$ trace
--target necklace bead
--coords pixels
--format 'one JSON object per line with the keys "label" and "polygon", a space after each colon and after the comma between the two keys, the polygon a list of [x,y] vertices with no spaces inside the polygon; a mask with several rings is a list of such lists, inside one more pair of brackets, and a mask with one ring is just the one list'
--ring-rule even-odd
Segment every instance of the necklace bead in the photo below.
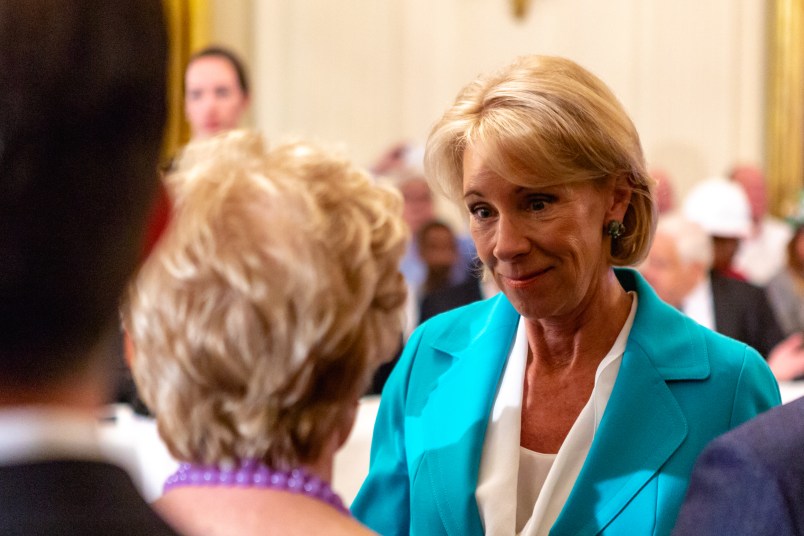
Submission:
{"label": "necklace bead", "polygon": [[289,471],[283,471],[270,468],[255,460],[245,460],[232,469],[225,469],[215,466],[205,466],[182,462],[176,472],[169,476],[164,485],[164,491],[185,486],[220,486],[251,487],[284,491],[301,494],[326,503],[347,515],[352,515],[341,499],[331,488],[329,484],[303,468],[295,468]]}

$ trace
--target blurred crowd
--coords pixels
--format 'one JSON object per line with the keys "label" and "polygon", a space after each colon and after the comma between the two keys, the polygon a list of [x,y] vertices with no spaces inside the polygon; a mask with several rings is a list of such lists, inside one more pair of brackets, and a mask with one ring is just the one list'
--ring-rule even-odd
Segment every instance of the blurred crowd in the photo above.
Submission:
{"label": "blurred crowd", "polygon": [[[661,297],[704,326],[748,344],[765,357],[779,381],[796,380],[804,374],[803,329],[801,310],[804,303],[803,249],[798,244],[804,222],[804,207],[799,203],[797,211],[784,220],[769,214],[766,181],[760,168],[750,165],[738,165],[726,175],[707,178],[697,182],[684,198],[680,207],[668,206],[660,215],[656,236],[648,258],[640,269]],[[670,185],[669,179],[662,175],[658,184]]]}

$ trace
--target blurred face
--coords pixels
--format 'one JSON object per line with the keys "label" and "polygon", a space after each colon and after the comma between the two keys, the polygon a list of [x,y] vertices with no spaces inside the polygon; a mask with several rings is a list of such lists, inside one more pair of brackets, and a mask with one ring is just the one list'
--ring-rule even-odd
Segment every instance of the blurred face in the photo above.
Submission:
{"label": "blurred face", "polygon": [[410,228],[413,233],[417,233],[423,225],[434,218],[434,210],[431,191],[427,182],[423,179],[412,179],[403,183],[400,188],[404,201],[403,218]]}
{"label": "blurred face", "polygon": [[726,237],[713,237],[712,241],[713,245],[713,269],[721,271],[727,271],[732,267],[732,263],[740,244],[740,240],[736,238]]}
{"label": "blurred face", "polygon": [[798,229],[796,232],[794,240],[794,252],[797,257],[800,263],[804,263],[804,230]]}
{"label": "blurred face", "polygon": [[248,99],[239,86],[236,70],[226,58],[215,56],[204,56],[195,60],[188,66],[185,77],[185,114],[191,128],[193,139],[201,139],[210,137],[220,132],[236,128],[248,104]]}
{"label": "blurred face", "polygon": [[613,186],[597,187],[589,182],[577,184],[542,187],[525,187],[510,182],[485,167],[481,154],[470,148],[464,152],[463,175],[464,200],[470,214],[470,231],[476,245],[479,257],[490,271],[497,285],[506,295],[520,314],[531,320],[573,315],[592,303],[610,273],[607,252],[610,242],[603,237],[605,222],[613,218],[622,221],[622,213],[616,214],[609,209]]}
{"label": "blurred face", "polygon": [[662,172],[652,172],[651,176],[657,181],[655,195],[657,207],[659,214],[670,212],[674,209],[675,204],[674,193],[668,176]]}
{"label": "blurred face", "polygon": [[441,272],[450,270],[457,261],[458,254],[453,233],[448,229],[441,227],[432,227],[423,235],[419,247],[419,252],[420,256],[429,269]]}
{"label": "blurred face", "polygon": [[749,166],[737,168],[733,173],[732,178],[742,186],[748,198],[751,208],[752,218],[756,223],[763,218],[767,211],[767,194],[763,172],[757,168]]}
{"label": "blurred face", "polygon": [[684,299],[698,282],[695,268],[683,262],[680,257],[674,241],[671,237],[663,234],[656,234],[652,246],[646,260],[640,267],[640,271],[660,297],[669,304],[680,307]]}

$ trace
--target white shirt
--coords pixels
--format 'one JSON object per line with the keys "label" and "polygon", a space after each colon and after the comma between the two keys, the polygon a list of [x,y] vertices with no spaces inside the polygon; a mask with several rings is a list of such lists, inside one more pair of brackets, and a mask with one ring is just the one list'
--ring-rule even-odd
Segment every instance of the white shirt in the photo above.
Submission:
{"label": "white shirt", "polygon": [[792,228],[782,221],[767,215],[761,222],[755,235],[741,240],[740,245],[734,260],[735,269],[747,277],[750,282],[759,286],[766,286],[773,277],[782,270],[786,263],[786,247],[792,235]]}
{"label": "white shirt", "polygon": [[[475,494],[486,535],[503,535],[520,534],[528,536],[547,534],[563,508],[585,460],[614,386],[637,308],[637,295],[631,291],[632,301],[630,313],[615,342],[597,368],[592,395],[575,422],[555,457],[522,455],[520,443],[523,388],[528,350],[524,319],[520,319],[517,332],[493,406],[483,447],[477,487]],[[528,509],[532,513],[523,526],[519,526],[526,518]],[[523,480],[529,481],[528,487],[518,485]],[[517,509],[521,512],[517,523]]]}
{"label": "white shirt", "polygon": [[57,459],[100,461],[114,461],[119,459],[120,453],[115,449],[107,447],[100,441],[97,422],[92,416],[64,409],[37,406],[13,408],[0,411],[0,465],[14,465],[29,462]]}
{"label": "white shirt", "polygon": [[715,331],[714,303],[710,277],[707,275],[687,296],[683,301],[681,305],[682,312],[703,326]]}

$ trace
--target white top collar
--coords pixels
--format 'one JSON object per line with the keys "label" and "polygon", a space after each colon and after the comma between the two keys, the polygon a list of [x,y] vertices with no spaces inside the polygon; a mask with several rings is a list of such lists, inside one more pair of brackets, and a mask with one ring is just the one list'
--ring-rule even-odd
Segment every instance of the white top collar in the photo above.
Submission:
{"label": "white top collar", "polygon": [[[509,535],[517,533],[516,526],[517,503],[521,500],[516,487],[519,477],[522,392],[528,351],[524,320],[520,319],[515,341],[506,364],[487,428],[475,494],[486,535]],[[526,536],[547,534],[563,508],[587,455],[612,391],[637,309],[637,293],[630,292],[632,303],[629,315],[611,349],[598,366],[592,395],[575,422],[545,477],[533,508],[533,514],[519,533]]]}
{"label": "white top collar", "polygon": [[22,407],[0,410],[0,465],[12,465],[30,462],[59,459],[98,461],[116,460],[119,456],[117,452],[104,446],[99,439],[97,420],[88,415],[66,409],[38,406],[34,407]]}

